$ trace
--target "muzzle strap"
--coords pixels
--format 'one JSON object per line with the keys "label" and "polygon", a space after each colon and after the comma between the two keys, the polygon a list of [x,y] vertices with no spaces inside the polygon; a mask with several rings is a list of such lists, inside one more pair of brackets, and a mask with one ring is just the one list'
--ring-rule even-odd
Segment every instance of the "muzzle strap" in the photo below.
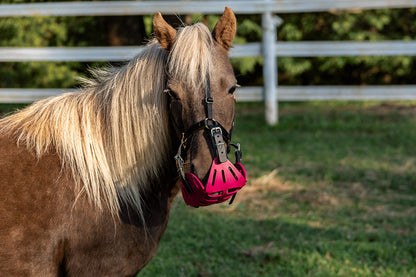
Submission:
{"label": "muzzle strap", "polygon": [[[230,143],[230,145],[236,148],[235,153],[235,157],[236,163],[241,164],[242,156],[242,152],[241,147],[239,143],[235,144],[234,143]],[[231,198],[229,202],[229,205],[231,205],[234,201],[237,194],[237,191]],[[190,186],[189,182],[188,185]]]}
{"label": "muzzle strap", "polygon": [[214,127],[212,128],[211,129],[211,136],[213,141],[214,147],[215,145],[215,150],[219,159],[219,162],[222,163],[226,162],[228,158],[227,157],[227,153],[225,143],[223,139],[223,136],[222,131],[220,127]]}
{"label": "muzzle strap", "polygon": [[239,143],[235,144],[234,143],[230,143],[230,145],[236,148],[235,153],[235,157],[236,163],[241,163],[242,157],[242,153],[243,155],[240,144]]}

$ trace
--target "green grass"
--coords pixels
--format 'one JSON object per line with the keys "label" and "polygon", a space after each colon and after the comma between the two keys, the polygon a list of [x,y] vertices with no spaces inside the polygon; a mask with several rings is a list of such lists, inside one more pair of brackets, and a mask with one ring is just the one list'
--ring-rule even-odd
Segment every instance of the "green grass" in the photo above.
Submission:
{"label": "green grass", "polygon": [[213,207],[194,209],[185,206],[180,196],[175,200],[169,224],[155,257],[139,276],[416,276],[416,107],[408,103],[312,102],[314,103],[282,104],[280,108],[280,122],[278,126],[272,127],[264,125],[262,105],[256,104],[240,104],[233,141],[241,141],[244,151],[244,161],[250,180],[233,205],[222,204]]}
{"label": "green grass", "polygon": [[[195,209],[186,206],[180,196],[174,202],[169,224],[155,257],[139,276],[337,276],[416,276],[416,103],[323,102],[280,104],[280,123],[273,128],[264,124],[262,104],[238,104],[238,114],[233,140],[242,144],[244,153],[243,162],[248,172],[249,182],[240,193],[232,206],[225,204]],[[6,111],[4,105],[0,105],[0,111]],[[7,106],[8,112],[16,106]]]}
{"label": "green grass", "polygon": [[25,108],[26,104],[0,104],[0,117],[2,117],[6,115],[19,109]]}

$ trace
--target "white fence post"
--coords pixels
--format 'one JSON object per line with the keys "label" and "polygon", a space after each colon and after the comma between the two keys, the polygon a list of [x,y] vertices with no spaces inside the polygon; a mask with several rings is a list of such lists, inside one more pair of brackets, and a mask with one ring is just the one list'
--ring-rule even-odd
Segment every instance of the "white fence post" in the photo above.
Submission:
{"label": "white fence post", "polygon": [[267,12],[262,15],[262,25],[263,31],[262,42],[263,68],[264,88],[265,110],[265,115],[267,123],[271,125],[275,125],[278,121],[278,108],[276,91],[277,81],[277,65],[275,53],[275,43],[276,41],[275,26],[272,19],[272,12]]}
{"label": "white fence post", "polygon": [[266,120],[269,125],[274,125],[278,123],[278,111],[277,78],[277,61],[275,48],[276,42],[276,25],[280,23],[278,16],[276,19],[270,11],[263,13],[262,18],[262,27],[263,31],[262,42],[263,69],[264,89],[265,113]]}

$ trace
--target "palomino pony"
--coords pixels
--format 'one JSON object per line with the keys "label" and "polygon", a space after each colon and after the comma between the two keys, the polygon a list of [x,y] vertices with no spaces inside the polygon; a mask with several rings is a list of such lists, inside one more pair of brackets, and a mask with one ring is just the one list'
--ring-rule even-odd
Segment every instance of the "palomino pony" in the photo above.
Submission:
{"label": "palomino pony", "polygon": [[[134,276],[152,259],[167,224],[172,201],[180,189],[187,194],[190,206],[206,205],[225,201],[243,185],[217,193],[196,195],[198,184],[206,183],[210,171],[224,155],[224,150],[229,146],[234,118],[234,91],[237,83],[227,55],[236,31],[236,20],[232,11],[227,7],[212,33],[201,23],[181,28],[177,31],[167,24],[159,13],[154,18],[155,37],[138,56],[121,68],[94,71],[94,80],[89,80],[80,93],[68,93],[40,101],[0,121],[0,276]],[[239,179],[245,172],[241,165],[227,165],[229,177],[222,170],[222,180],[226,183],[227,178]]]}

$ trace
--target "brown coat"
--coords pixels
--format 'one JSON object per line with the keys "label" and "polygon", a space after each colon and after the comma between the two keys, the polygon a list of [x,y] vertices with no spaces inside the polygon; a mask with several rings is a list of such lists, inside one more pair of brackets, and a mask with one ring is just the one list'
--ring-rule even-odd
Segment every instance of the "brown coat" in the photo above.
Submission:
{"label": "brown coat", "polygon": [[56,276],[58,271],[60,276],[129,276],[133,276],[145,266],[155,254],[158,244],[167,224],[170,205],[178,189],[169,190],[170,184],[155,194],[149,192],[145,194],[147,231],[146,235],[139,218],[125,206],[120,213],[120,219],[115,219],[108,213],[95,210],[84,195],[76,199],[77,193],[74,189],[75,184],[71,177],[63,170],[56,154],[52,153],[44,156],[39,160],[23,147],[17,147],[16,142],[3,136],[0,140],[0,227],[0,265],[0,276]]}

